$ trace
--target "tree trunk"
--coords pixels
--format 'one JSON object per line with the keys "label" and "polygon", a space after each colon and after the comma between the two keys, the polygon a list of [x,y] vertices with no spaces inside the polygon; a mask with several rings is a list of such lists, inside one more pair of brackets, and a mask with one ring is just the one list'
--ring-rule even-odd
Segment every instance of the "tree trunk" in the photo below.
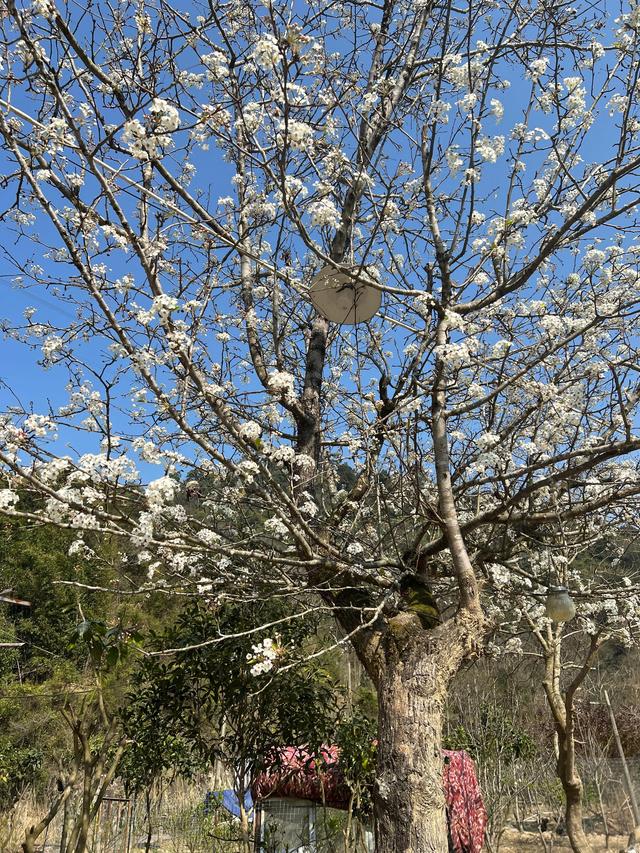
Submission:
{"label": "tree trunk", "polygon": [[242,794],[242,800],[239,799],[240,821],[240,825],[242,841],[242,849],[243,853],[251,853],[252,844],[250,835],[248,815],[244,807],[244,791]]}
{"label": "tree trunk", "polygon": [[[450,622],[447,627],[448,634],[442,631],[445,626],[427,633],[411,624],[412,615],[403,614],[390,620],[391,631],[386,643],[385,662],[378,678],[379,722],[378,768],[374,797],[376,824],[376,853],[448,853],[448,840],[443,783],[443,761],[441,753],[442,724],[449,683],[465,656],[463,637]],[[401,638],[407,632],[412,635],[408,640]]]}
{"label": "tree trunk", "polygon": [[557,763],[557,772],[563,787],[565,795],[565,820],[567,832],[574,853],[593,853],[583,826],[583,817],[582,802],[583,788],[582,781],[575,767],[573,756],[574,743],[567,743],[567,738],[563,732],[558,732],[558,743],[559,749]]}

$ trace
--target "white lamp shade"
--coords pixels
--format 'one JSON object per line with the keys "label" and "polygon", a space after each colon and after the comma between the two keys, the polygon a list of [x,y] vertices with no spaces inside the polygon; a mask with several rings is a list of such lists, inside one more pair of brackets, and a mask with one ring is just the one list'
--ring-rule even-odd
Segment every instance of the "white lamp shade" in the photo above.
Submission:
{"label": "white lamp shade", "polygon": [[576,615],[576,606],[568,591],[567,587],[561,586],[551,586],[548,590],[545,607],[547,616],[555,622],[558,623],[569,621]]}
{"label": "white lamp shade", "polygon": [[371,278],[367,277],[365,269],[360,271],[358,281],[330,267],[324,267],[313,279],[310,289],[310,298],[317,311],[329,321],[339,324],[352,325],[370,320],[381,307],[381,290],[370,284]]}

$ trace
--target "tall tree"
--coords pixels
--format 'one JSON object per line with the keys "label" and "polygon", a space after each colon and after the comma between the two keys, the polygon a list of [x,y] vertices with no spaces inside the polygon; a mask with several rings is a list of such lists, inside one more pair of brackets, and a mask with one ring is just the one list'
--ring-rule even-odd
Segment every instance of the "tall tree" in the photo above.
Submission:
{"label": "tall tree", "polygon": [[[55,295],[65,323],[32,308],[2,324],[8,334],[41,351],[43,365],[67,374],[69,400],[33,410],[15,388],[2,423],[3,511],[74,528],[106,531],[148,567],[148,584],[132,585],[123,569],[122,588],[229,600],[287,596],[303,614],[321,605],[334,615],[378,689],[379,754],[375,799],[379,853],[447,850],[439,743],[448,685],[465,659],[481,650],[490,627],[481,590],[488,565],[518,574],[521,542],[556,523],[571,524],[572,536],[605,524],[613,511],[630,512],[640,489],[637,466],[638,340],[633,330],[640,300],[636,206],[639,196],[638,9],[595,9],[591,3],[463,2],[210,2],[172,8],[155,0],[79,7],[41,0],[27,6],[10,1],[2,20],[4,69],[0,124],[7,159],[5,233],[15,230],[17,247],[4,249],[20,286]],[[323,267],[343,274],[346,284],[334,300],[379,291],[384,305],[372,320],[353,325],[331,323],[311,307],[310,286]],[[18,500],[18,486],[46,496],[45,509],[31,509]],[[68,454],[60,443],[79,432],[92,452]],[[184,472],[192,483],[181,501],[174,473]],[[164,475],[137,489],[153,475],[138,463],[163,465]],[[352,484],[337,488],[345,464],[356,472]],[[266,656],[256,678],[280,663]]]}

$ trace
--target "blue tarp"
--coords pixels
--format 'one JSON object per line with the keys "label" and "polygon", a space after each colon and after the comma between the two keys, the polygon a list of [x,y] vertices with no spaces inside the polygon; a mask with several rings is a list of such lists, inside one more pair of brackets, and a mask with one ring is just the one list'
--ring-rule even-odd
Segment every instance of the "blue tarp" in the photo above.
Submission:
{"label": "blue tarp", "polygon": [[[236,817],[240,818],[240,809],[236,793],[230,789],[216,792],[212,791],[207,792],[204,802],[204,810],[205,814],[209,814],[215,809],[216,805],[220,804],[230,813]],[[253,808],[253,800],[250,791],[246,791],[244,798],[244,808],[247,813]]]}

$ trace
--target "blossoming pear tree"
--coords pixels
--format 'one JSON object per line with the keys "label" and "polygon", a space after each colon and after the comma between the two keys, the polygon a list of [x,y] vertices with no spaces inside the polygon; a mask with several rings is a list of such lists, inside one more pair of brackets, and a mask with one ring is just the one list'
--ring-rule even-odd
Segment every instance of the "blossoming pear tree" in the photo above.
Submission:
{"label": "blossoming pear tree", "polygon": [[[637,508],[632,502],[629,506],[611,507],[605,529],[587,518],[556,521],[539,527],[519,542],[517,561],[509,567],[496,563],[486,565],[486,591],[493,590],[496,598],[486,604],[485,614],[497,628],[486,648],[490,656],[539,654],[541,662],[541,683],[555,733],[556,771],[564,793],[566,830],[574,852],[588,853],[593,849],[583,826],[583,782],[579,765],[580,741],[576,736],[580,691],[588,681],[604,651],[615,645],[619,651],[637,644],[640,637],[640,598],[638,587],[640,575],[635,548],[637,533]],[[597,678],[612,677],[605,666]]]}
{"label": "blossoming pear tree", "polygon": [[[604,529],[619,509],[633,507],[638,497],[638,315],[640,300],[639,6],[626,6],[616,17],[589,4],[522,0],[333,2],[129,2],[77,5],[41,0],[28,4],[5,0],[2,19],[3,242],[6,263],[25,308],[2,321],[4,332],[37,356],[64,400],[22,401],[20,387],[8,398],[1,424],[2,512],[78,530],[77,554],[101,534],[122,542],[124,588],[221,600],[287,596],[299,616],[320,605],[332,614],[378,688],[379,760],[375,793],[377,848],[380,853],[447,851],[439,740],[448,685],[464,661],[481,651],[501,609],[483,590],[492,566],[517,578],[526,544],[542,529]],[[383,306],[373,319],[356,325],[331,323],[311,306],[310,287],[327,266],[353,283],[380,290]],[[147,571],[147,583],[133,589],[125,567],[133,552]],[[257,681],[288,665],[282,651],[255,670]],[[43,310],[40,299],[56,300],[56,311]]]}

